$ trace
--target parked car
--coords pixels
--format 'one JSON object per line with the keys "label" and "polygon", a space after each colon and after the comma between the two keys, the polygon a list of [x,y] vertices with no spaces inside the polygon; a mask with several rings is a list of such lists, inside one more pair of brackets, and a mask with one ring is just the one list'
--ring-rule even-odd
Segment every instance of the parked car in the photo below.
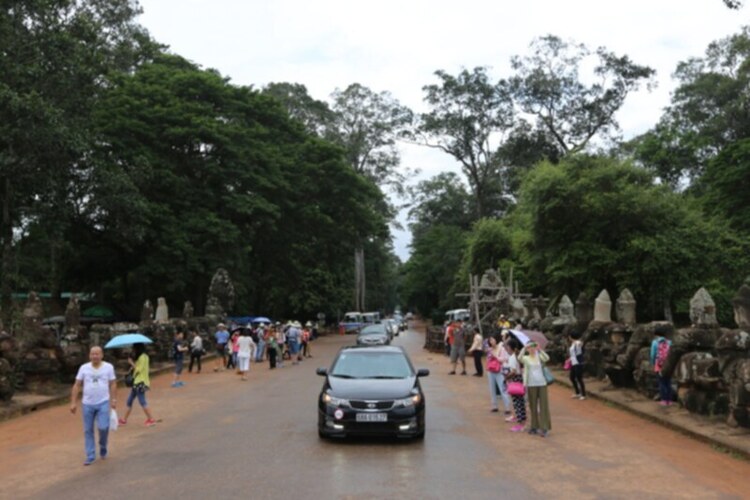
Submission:
{"label": "parked car", "polygon": [[391,338],[391,334],[387,329],[385,324],[381,323],[376,323],[378,324],[369,325],[362,328],[358,333],[356,341],[357,345],[367,346],[378,345],[386,345],[390,344]]}
{"label": "parked car", "polygon": [[316,374],[326,377],[318,399],[318,432],[320,437],[359,435],[391,435],[401,437],[423,438],[425,433],[425,398],[419,379],[430,374],[428,369],[415,370],[404,349],[397,346],[365,347],[352,346],[342,348],[329,369],[319,367]]}

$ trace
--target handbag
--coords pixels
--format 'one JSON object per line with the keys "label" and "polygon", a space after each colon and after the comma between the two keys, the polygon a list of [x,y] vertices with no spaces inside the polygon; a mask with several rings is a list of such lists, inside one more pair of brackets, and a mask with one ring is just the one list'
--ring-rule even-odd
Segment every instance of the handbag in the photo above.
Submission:
{"label": "handbag", "polygon": [[487,366],[487,370],[492,373],[499,373],[501,369],[501,364],[498,358],[494,356],[490,356],[489,358],[488,356]]}
{"label": "handbag", "polygon": [[507,389],[508,393],[512,396],[523,396],[525,393],[525,388],[522,382],[514,381],[507,384]]}
{"label": "handbag", "polygon": [[544,377],[548,385],[552,384],[555,380],[555,378],[545,364],[544,366],[543,364],[543,371]]}
{"label": "handbag", "polygon": [[572,362],[571,358],[567,358],[564,363],[563,369],[567,371],[572,369]]}
{"label": "handbag", "polygon": [[124,383],[126,387],[132,388],[134,384],[134,373],[132,369],[131,370],[127,372],[124,378]]}

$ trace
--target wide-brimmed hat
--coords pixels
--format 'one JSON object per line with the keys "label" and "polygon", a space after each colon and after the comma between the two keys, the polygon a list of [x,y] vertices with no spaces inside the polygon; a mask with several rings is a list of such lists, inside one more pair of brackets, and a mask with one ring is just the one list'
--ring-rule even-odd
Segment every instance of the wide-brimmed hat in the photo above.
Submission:
{"label": "wide-brimmed hat", "polygon": [[301,328],[302,326],[299,321],[294,321],[292,324],[293,327],[297,328]]}

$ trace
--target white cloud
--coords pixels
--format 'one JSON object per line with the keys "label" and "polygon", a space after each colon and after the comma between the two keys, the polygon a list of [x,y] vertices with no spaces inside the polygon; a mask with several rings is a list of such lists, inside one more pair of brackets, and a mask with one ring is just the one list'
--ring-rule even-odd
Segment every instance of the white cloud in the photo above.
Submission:
{"label": "white cloud", "polygon": [[[670,77],[679,61],[703,54],[709,42],[738,32],[746,18],[748,6],[737,12],[726,8],[721,0],[532,0],[516,1],[464,0],[460,2],[417,0],[382,0],[378,3],[335,0],[304,1],[300,0],[140,0],[145,12],[140,20],[158,41],[170,45],[173,51],[205,67],[216,68],[235,83],[259,87],[273,81],[303,82],[314,97],[325,100],[333,90],[357,81],[377,91],[388,90],[403,103],[417,110],[423,109],[421,86],[434,82],[433,72],[441,68],[454,73],[462,67],[491,66],[496,77],[508,76],[510,56],[527,53],[528,43],[535,37],[550,33],[581,42],[591,47],[604,46],[617,53],[629,55],[635,62],[656,68],[659,87],[650,94],[643,90],[631,96],[617,116],[627,138],[643,132],[657,122],[675,84]],[[403,165],[422,168],[424,175],[458,167],[453,161],[434,151],[405,147]],[[407,257],[408,234],[396,233],[396,251],[403,258]]]}

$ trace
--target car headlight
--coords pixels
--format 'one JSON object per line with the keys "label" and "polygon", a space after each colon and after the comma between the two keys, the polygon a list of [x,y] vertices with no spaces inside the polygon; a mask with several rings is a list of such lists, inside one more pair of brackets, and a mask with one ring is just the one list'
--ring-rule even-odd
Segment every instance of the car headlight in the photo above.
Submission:
{"label": "car headlight", "polygon": [[421,400],[421,394],[416,394],[407,398],[396,400],[395,403],[396,406],[409,407],[417,405]]}
{"label": "car headlight", "polygon": [[334,407],[342,407],[340,406],[349,407],[349,400],[334,397],[327,393],[324,393],[321,398],[324,403]]}

